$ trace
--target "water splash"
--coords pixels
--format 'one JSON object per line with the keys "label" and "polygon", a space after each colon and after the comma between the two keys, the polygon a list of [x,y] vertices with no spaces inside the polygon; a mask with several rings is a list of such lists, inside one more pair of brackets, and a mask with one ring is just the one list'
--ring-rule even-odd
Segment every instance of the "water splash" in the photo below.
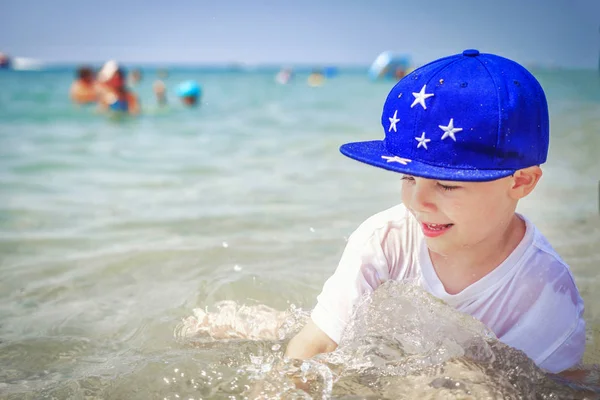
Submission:
{"label": "water splash", "polygon": [[270,340],[283,340],[301,329],[308,317],[308,313],[292,305],[287,312],[278,311],[265,305],[250,306],[246,305],[239,305],[233,301],[222,301],[215,304],[216,312],[211,312],[206,309],[197,308],[192,311],[194,315],[186,318],[175,328],[174,337],[181,339],[195,339],[200,341],[229,339]]}
{"label": "water splash", "polygon": [[[421,398],[459,398],[463,399],[504,398],[524,399],[597,398],[593,392],[580,390],[585,388],[560,384],[542,371],[523,353],[499,342],[491,331],[476,319],[458,312],[411,283],[387,282],[359,302],[352,320],[344,333],[337,350],[305,361],[286,359],[283,354],[286,342],[306,322],[307,312],[294,308],[283,313],[264,306],[240,306],[233,302],[218,303],[216,315],[204,310],[195,310],[195,315],[183,321],[176,331],[177,338],[198,344],[198,337],[204,337],[204,345],[211,341],[225,343],[215,339],[222,334],[230,347],[236,345],[244,349],[237,361],[228,365],[237,369],[232,378],[222,380],[221,385],[239,388],[235,393],[227,391],[232,398],[324,398],[354,399],[359,398],[388,399]],[[245,387],[230,383],[231,379],[244,380]]]}

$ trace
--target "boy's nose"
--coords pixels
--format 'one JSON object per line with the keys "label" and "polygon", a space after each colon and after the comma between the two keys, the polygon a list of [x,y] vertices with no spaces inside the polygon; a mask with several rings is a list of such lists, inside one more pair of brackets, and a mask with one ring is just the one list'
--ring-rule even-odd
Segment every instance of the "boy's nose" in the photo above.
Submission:
{"label": "boy's nose", "polygon": [[412,189],[411,203],[411,207],[414,211],[423,212],[431,212],[436,210],[435,202],[434,197],[434,193],[430,185],[426,184],[422,184],[416,183]]}

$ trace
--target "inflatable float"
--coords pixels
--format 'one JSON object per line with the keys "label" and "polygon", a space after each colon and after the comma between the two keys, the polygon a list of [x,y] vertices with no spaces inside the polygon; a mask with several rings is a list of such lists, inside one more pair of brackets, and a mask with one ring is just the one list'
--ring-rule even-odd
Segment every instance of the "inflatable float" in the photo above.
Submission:
{"label": "inflatable float", "polygon": [[409,72],[411,62],[408,56],[399,54],[389,51],[385,51],[376,58],[370,67],[368,73],[369,77],[374,80],[381,79],[395,79],[397,80],[401,78]]}
{"label": "inflatable float", "polygon": [[201,93],[201,87],[196,81],[190,80],[181,83],[177,88],[177,95],[180,97],[200,97]]}
{"label": "inflatable float", "polygon": [[193,80],[182,82],[182,83],[178,85],[177,90],[177,95],[185,105],[190,106],[194,106],[198,104],[200,99],[202,96],[202,88],[197,82]]}

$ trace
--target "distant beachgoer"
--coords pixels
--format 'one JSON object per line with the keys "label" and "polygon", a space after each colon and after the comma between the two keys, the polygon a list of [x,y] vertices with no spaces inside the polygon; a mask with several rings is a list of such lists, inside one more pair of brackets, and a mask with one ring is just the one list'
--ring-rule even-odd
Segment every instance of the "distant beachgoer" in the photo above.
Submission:
{"label": "distant beachgoer", "polygon": [[84,66],[77,69],[76,79],[72,84],[70,90],[70,97],[73,102],[79,104],[87,104],[96,102],[98,99],[98,91],[95,82],[93,70],[90,67]]}
{"label": "distant beachgoer", "polygon": [[137,96],[126,87],[126,75],[125,70],[118,65],[116,61],[112,60],[105,64],[98,74],[98,80],[102,85],[102,92],[100,98],[100,107],[103,111],[124,112],[134,115],[138,114],[140,110],[139,102]]}
{"label": "distant beachgoer", "polygon": [[401,79],[406,75],[406,69],[400,66],[395,69],[395,73],[394,75],[397,81]]}
{"label": "distant beachgoer", "polygon": [[10,58],[5,54],[1,52],[0,53],[0,69],[6,69],[10,68]]}
{"label": "distant beachgoer", "polygon": [[194,106],[198,104],[202,93],[200,85],[196,81],[190,80],[182,83],[178,86],[177,93],[183,103],[188,106]]}
{"label": "distant beachgoer", "polygon": [[285,84],[289,83],[293,76],[293,70],[290,68],[282,68],[277,74],[275,78],[276,82],[281,84]]}
{"label": "distant beachgoer", "polygon": [[98,72],[96,78],[97,85],[97,89],[100,93],[101,97],[102,96],[107,93],[110,89],[108,82],[119,68],[118,64],[115,60],[111,60],[106,62]]}
{"label": "distant beachgoer", "polygon": [[153,91],[156,97],[157,102],[159,106],[163,106],[167,103],[166,92],[166,87],[165,83],[161,80],[156,80],[153,84]]}
{"label": "distant beachgoer", "polygon": [[135,69],[131,71],[128,78],[129,78],[129,83],[133,86],[137,85],[142,79],[142,74],[141,70],[137,69]]}
{"label": "distant beachgoer", "polygon": [[328,66],[323,69],[323,73],[324,77],[328,78],[332,78],[338,75],[339,71],[337,67],[332,66]]}
{"label": "distant beachgoer", "polygon": [[325,78],[321,70],[315,69],[309,76],[307,82],[309,86],[314,87],[321,86],[324,82]]}

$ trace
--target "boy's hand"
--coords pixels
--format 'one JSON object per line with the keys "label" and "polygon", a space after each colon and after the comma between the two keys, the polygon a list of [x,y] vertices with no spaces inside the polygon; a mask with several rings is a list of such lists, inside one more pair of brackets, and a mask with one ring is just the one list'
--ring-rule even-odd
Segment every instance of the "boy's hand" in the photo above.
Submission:
{"label": "boy's hand", "polygon": [[311,358],[317,354],[332,352],[337,348],[337,343],[330,338],[310,319],[304,327],[298,334],[291,339],[286,350],[286,356],[290,358],[301,359]]}

